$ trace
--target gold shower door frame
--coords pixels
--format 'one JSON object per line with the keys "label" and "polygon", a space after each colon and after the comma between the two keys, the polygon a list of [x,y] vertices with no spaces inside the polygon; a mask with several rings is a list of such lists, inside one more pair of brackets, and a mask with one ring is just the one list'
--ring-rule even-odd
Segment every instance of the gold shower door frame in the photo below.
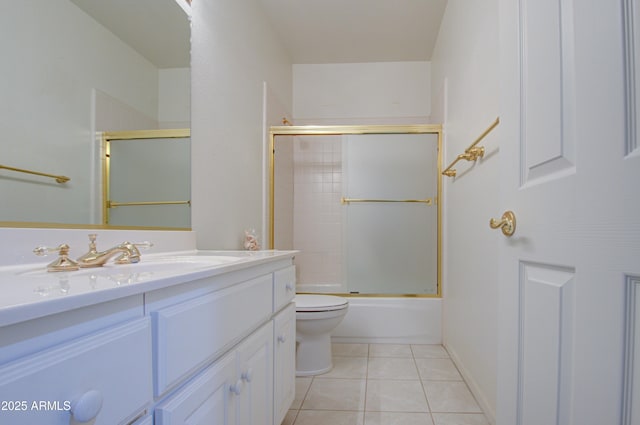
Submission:
{"label": "gold shower door frame", "polygon": [[[167,138],[188,138],[192,135],[189,127],[184,129],[163,129],[141,130],[102,132],[102,144],[101,148],[102,170],[102,226],[112,228],[130,227],[128,226],[109,226],[109,208],[111,208],[110,191],[110,142],[114,140],[130,140]],[[133,226],[139,228],[163,230],[191,230],[191,228],[159,227],[155,226],[145,227]],[[186,201],[170,202],[136,203],[139,205],[168,204],[190,204],[190,200]]]}
{"label": "gold shower door frame", "polygon": [[288,126],[271,126],[269,132],[269,248],[274,250],[274,238],[275,226],[274,222],[275,204],[275,137],[280,136],[340,135],[387,134],[436,134],[438,155],[437,160],[437,200],[436,205],[437,211],[437,294],[334,294],[346,297],[352,296],[361,297],[401,297],[424,298],[440,298],[442,294],[442,203],[442,159],[443,155],[442,146],[442,126],[438,124],[418,124],[416,125],[344,125],[328,126],[324,125]]}

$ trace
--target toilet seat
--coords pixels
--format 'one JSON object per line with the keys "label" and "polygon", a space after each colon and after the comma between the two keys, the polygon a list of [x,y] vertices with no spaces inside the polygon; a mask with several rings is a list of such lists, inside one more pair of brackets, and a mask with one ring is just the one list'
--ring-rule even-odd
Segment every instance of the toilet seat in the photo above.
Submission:
{"label": "toilet seat", "polygon": [[348,303],[347,299],[338,296],[315,294],[299,294],[295,296],[296,312],[313,312],[332,311],[344,309],[348,307]]}

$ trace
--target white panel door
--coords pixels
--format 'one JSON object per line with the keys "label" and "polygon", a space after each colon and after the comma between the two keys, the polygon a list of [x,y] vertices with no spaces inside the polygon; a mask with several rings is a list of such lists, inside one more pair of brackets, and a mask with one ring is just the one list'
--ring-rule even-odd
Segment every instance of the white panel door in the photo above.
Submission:
{"label": "white panel door", "polygon": [[[636,51],[631,47],[625,50],[625,34],[632,40],[631,30],[625,24],[622,3],[629,5],[637,1],[561,0],[500,0],[501,114],[501,206],[496,206],[495,217],[499,218],[505,210],[513,210],[517,219],[515,235],[507,237],[497,230],[495,237],[500,239],[500,281],[499,360],[497,425],[594,425],[623,423],[623,412],[632,412],[633,379],[626,379],[632,369],[634,343],[630,329],[636,322],[625,316],[625,298],[640,274],[640,157],[635,140],[635,100],[636,96],[631,70]],[[625,425],[640,424],[640,417],[626,414]]]}

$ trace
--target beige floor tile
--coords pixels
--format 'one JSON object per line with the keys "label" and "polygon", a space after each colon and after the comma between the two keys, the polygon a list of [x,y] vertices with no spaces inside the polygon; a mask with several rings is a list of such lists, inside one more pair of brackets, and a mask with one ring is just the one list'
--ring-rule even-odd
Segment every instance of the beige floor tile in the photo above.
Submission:
{"label": "beige floor tile", "polygon": [[414,360],[407,358],[390,358],[375,357],[369,358],[368,373],[368,379],[404,379],[409,380],[420,379],[418,373]]}
{"label": "beige floor tile", "polygon": [[445,348],[441,345],[411,345],[412,350],[414,358],[448,358],[450,357],[448,353]]}
{"label": "beige floor tile", "polygon": [[295,397],[293,402],[290,409],[298,409],[300,408],[310,386],[312,381],[312,377],[296,377],[295,388]]}
{"label": "beige floor tile", "polygon": [[415,359],[416,365],[421,379],[426,380],[449,380],[462,381],[463,379],[452,360],[443,358],[421,358]]}
{"label": "beige floor tile", "polygon": [[367,376],[367,367],[368,359],[365,357],[333,357],[333,369],[329,372],[318,376],[322,378],[348,378],[365,379]]}
{"label": "beige floor tile", "polygon": [[441,345],[367,344],[332,344],[334,368],[330,373],[313,377],[296,377],[296,395],[293,405],[281,425],[490,425],[445,349]]}
{"label": "beige floor tile", "polygon": [[368,357],[369,345],[367,344],[343,343],[336,343],[332,345],[332,355],[335,356],[361,357]]}
{"label": "beige floor tile", "polygon": [[305,399],[302,405],[302,409],[317,410],[344,410],[363,411],[364,407],[366,380],[349,379],[315,378],[312,383]]}
{"label": "beige floor tile", "polygon": [[295,425],[363,425],[364,412],[344,411],[316,410],[300,410],[296,419]]}
{"label": "beige floor tile", "polygon": [[364,425],[433,425],[430,413],[397,412],[365,412]]}
{"label": "beige floor tile", "polygon": [[475,400],[475,399],[464,382],[452,381],[422,381],[427,397],[432,412],[447,413],[483,413]]}
{"label": "beige floor tile", "polygon": [[393,380],[367,380],[366,403],[366,411],[403,412],[429,412],[428,406],[423,389],[419,381]]}
{"label": "beige floor tile", "polygon": [[433,418],[435,422],[435,425],[489,425],[489,423],[483,414],[468,414],[446,413],[434,413]]}
{"label": "beige floor tile", "polygon": [[370,344],[369,351],[369,357],[394,357],[409,358],[413,357],[410,345],[396,344]]}

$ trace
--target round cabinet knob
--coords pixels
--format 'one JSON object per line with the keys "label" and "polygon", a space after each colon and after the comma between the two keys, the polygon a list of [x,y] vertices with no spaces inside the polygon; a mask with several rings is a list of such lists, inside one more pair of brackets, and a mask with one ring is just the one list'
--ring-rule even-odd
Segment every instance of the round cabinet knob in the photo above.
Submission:
{"label": "round cabinet knob", "polygon": [[96,418],[102,407],[103,401],[103,397],[100,391],[96,390],[90,390],[74,400],[71,404],[71,414],[76,423],[86,423],[91,421]]}
{"label": "round cabinet knob", "polygon": [[251,368],[250,367],[247,371],[243,372],[241,376],[242,380],[248,383],[250,383],[252,379],[253,375],[253,369]]}
{"label": "round cabinet knob", "polygon": [[286,338],[287,339],[285,335],[284,334],[279,336],[278,335],[277,341],[278,339],[278,342],[282,343],[286,342]]}
{"label": "round cabinet knob", "polygon": [[236,383],[230,386],[230,392],[236,395],[240,395],[242,391],[243,387],[243,383],[242,379],[238,379]]}
{"label": "round cabinet knob", "polygon": [[293,285],[289,283],[287,284],[286,284],[285,288],[287,292],[289,292],[293,291]]}

